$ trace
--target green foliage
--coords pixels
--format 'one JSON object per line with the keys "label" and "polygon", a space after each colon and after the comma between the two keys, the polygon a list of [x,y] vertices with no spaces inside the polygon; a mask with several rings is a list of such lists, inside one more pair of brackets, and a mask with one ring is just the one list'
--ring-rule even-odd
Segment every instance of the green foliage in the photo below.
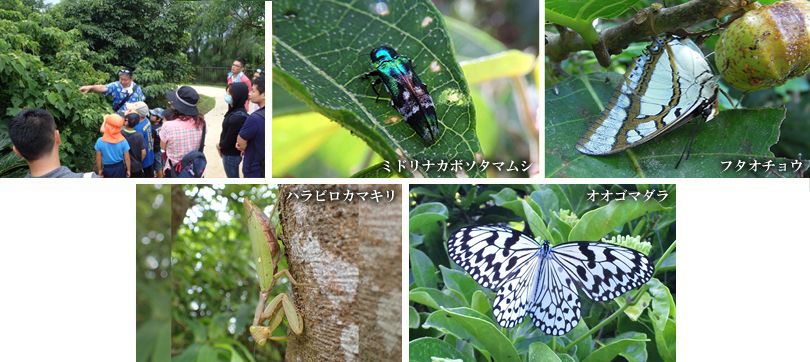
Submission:
{"label": "green foliage", "polygon": [[74,170],[91,171],[95,156],[92,146],[99,135],[100,115],[106,113],[104,103],[99,97],[85,97],[78,92],[79,86],[100,78],[102,74],[94,70],[92,63],[85,60],[96,56],[76,30],[64,31],[55,27],[51,14],[35,12],[18,0],[8,0],[0,3],[0,176],[20,176],[25,163],[15,159],[8,144],[7,122],[25,108],[45,108],[53,114],[62,138],[60,153],[62,164]]}
{"label": "green foliage", "polygon": [[624,13],[641,0],[623,0],[619,1],[613,0],[549,0],[545,2],[546,19],[551,22],[568,27],[576,31],[587,41],[591,44],[596,44],[598,41],[598,32],[593,28],[592,21],[598,18],[612,18],[620,15]]}
{"label": "green foliage", "polygon": [[[263,348],[255,348],[255,360],[251,351],[255,346],[248,330],[258,301],[259,289],[255,264],[253,260],[243,201],[246,197],[265,212],[275,198],[276,190],[274,186],[233,185],[215,186],[183,186],[193,203],[175,236],[172,251],[172,282],[175,290],[172,301],[172,347],[174,359],[182,361],[213,360],[274,361],[283,359],[283,343],[270,341]],[[288,290],[289,284],[277,283],[274,293]],[[283,324],[273,335],[286,335],[286,328]],[[283,258],[280,267],[287,267]]]}
{"label": "green foliage", "polygon": [[157,185],[139,185],[136,189],[136,238],[137,242],[136,253],[137,258],[136,267],[136,360],[159,362],[170,360],[171,308],[172,287],[169,274],[171,246],[170,215],[171,209],[169,205],[171,201],[170,188]]}
{"label": "green foliage", "polygon": [[[395,143],[374,144],[387,129],[396,140],[405,137],[406,152],[423,152],[427,155],[415,158],[466,159],[476,147],[467,147],[458,137],[472,131],[466,127],[471,117],[457,111],[473,108],[475,131],[482,155],[487,161],[528,161],[536,140],[536,130],[526,127],[535,116],[526,110],[534,110],[535,106],[522,107],[519,100],[530,97],[531,87],[523,81],[531,70],[536,56],[509,49],[501,42],[474,26],[438,13],[425,1],[389,3],[389,15],[376,15],[372,9],[358,9],[349,12],[339,32],[329,38],[305,43],[302,56],[320,71],[301,66],[297,71],[310,84],[292,90],[279,79],[279,73],[274,73],[273,174],[278,177],[370,177],[369,169],[375,177],[390,177],[390,173],[378,172],[382,159],[394,160],[390,152]],[[456,131],[446,132],[443,141],[427,150],[388,102],[375,102],[369,83],[358,77],[370,70],[369,51],[380,44],[393,44],[401,54],[412,57],[417,72],[437,103],[446,99],[441,95],[454,88],[450,78],[466,78],[471,105],[466,94],[462,94],[464,103],[454,104],[446,102],[437,106],[439,118]],[[305,6],[282,7],[277,1],[274,7],[276,28],[300,35],[309,32],[328,31],[345,6],[331,3],[334,13],[324,10],[320,20],[311,31],[295,27],[312,15],[301,11]],[[532,23],[537,24],[537,18],[525,9],[525,3],[507,2],[498,4],[475,3],[472,21],[487,23],[496,14],[515,11],[521,17],[532,16]],[[386,26],[387,19],[401,12],[400,7],[409,8],[408,15],[395,26]],[[323,75],[333,76],[346,91],[336,95],[332,86]],[[493,168],[488,170],[488,176],[522,177],[525,173],[499,172]],[[439,73],[432,71],[430,53],[425,48],[436,49]],[[491,30],[495,34],[514,24],[510,23]],[[349,95],[356,96],[357,102],[340,102]],[[463,76],[458,77],[456,60],[460,60]],[[276,38],[273,45],[277,53],[283,50]],[[381,18],[368,28],[366,19]],[[277,31],[275,35],[285,41],[288,36]],[[338,113],[333,109],[349,109],[349,114]],[[371,117],[359,110],[360,106],[368,109]],[[309,52],[324,56],[306,57]],[[298,59],[293,59],[292,65],[303,63]],[[282,67],[293,67],[288,60]],[[530,36],[537,32],[527,32],[521,36]],[[378,124],[368,127],[370,119]],[[448,46],[452,46],[453,54],[449,55]],[[284,62],[276,54],[277,63]],[[389,124],[398,117],[400,122]],[[402,50],[397,39],[402,39]],[[449,45],[444,36],[452,40]],[[448,106],[449,113],[442,112]]]}
{"label": "green foliage", "polygon": [[257,67],[265,69],[265,47],[264,28],[265,24],[264,1],[258,0],[238,1],[220,0],[194,2],[199,21],[192,24],[190,31],[189,60],[195,68],[194,77],[196,82],[223,84],[227,73],[233,60],[240,57],[245,59],[247,69],[246,74],[249,78]]}
{"label": "green foliage", "polygon": [[[446,240],[450,233],[463,226],[501,223],[534,235],[543,234],[554,244],[574,240],[595,240],[612,235],[634,235],[650,244],[649,258],[659,266],[675,256],[675,185],[509,185],[421,185],[410,190],[410,251],[409,322],[411,346],[420,346],[420,353],[411,355],[411,361],[429,361],[433,358],[460,359],[467,361],[506,361],[513,360],[536,361],[607,361],[621,356],[629,361],[675,361],[675,272],[674,261],[668,268],[658,267],[654,279],[639,289],[603,305],[582,296],[582,319],[572,331],[562,337],[552,337],[539,332],[528,317],[512,329],[501,328],[494,320],[491,303],[495,293],[478,285],[469,275],[450,261],[446,251]],[[648,191],[667,190],[668,197],[664,200],[636,201],[588,201],[589,192]],[[629,296],[635,296],[633,304],[627,304]]]}
{"label": "green foliage", "polygon": [[152,1],[122,0],[63,0],[51,9],[57,25],[64,30],[75,29],[88,43],[89,48],[95,51],[88,59],[95,69],[102,70],[104,75],[96,78],[94,82],[86,84],[104,84],[117,79],[117,71],[124,67],[134,70],[134,79],[143,89],[149,105],[162,100],[166,90],[173,89],[177,84],[187,82],[191,76],[191,68],[185,52],[188,47],[191,36],[187,30],[195,20],[197,6],[194,2],[162,0]]}

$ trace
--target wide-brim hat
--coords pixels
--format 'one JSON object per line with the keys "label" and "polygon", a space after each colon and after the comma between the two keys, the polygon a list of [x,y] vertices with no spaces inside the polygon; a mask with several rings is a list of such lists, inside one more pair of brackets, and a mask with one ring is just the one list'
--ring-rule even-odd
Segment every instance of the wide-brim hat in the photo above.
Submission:
{"label": "wide-brim hat", "polygon": [[101,130],[103,133],[102,140],[109,143],[118,143],[124,140],[124,137],[121,133],[121,129],[125,120],[116,114],[109,114],[104,116],[104,121],[102,125]]}
{"label": "wide-brim hat", "polygon": [[197,105],[199,101],[199,95],[191,86],[182,86],[176,90],[171,90],[166,92],[166,98],[171,102],[174,109],[185,115],[194,116],[198,115]]}

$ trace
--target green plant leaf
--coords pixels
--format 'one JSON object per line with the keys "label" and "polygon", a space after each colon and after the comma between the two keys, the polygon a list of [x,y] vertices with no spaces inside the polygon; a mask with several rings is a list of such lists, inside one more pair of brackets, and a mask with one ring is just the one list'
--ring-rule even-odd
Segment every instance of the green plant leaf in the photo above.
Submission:
{"label": "green plant leaf", "polygon": [[594,241],[599,240],[606,235],[612,232],[614,228],[618,227],[629,221],[636,219],[650,212],[661,211],[666,209],[658,202],[654,200],[645,201],[639,200],[626,200],[622,201],[616,200],[612,200],[609,204],[587,212],[581,217],[579,222],[574,226],[569,235],[568,240],[575,241]]}
{"label": "green plant leaf", "polygon": [[440,291],[434,288],[418,287],[420,288],[415,288],[409,291],[409,301],[427,306],[433,309],[439,309],[442,307],[461,307],[465,303],[461,300],[459,295],[453,291],[447,290]]}
{"label": "green plant leaf", "polygon": [[446,342],[436,338],[428,337],[423,337],[409,342],[409,361],[414,362],[432,362],[432,357],[437,357],[449,359],[463,360],[463,356],[452,346]]}
{"label": "green plant leaf", "polygon": [[471,276],[466,273],[456,270],[447,268],[440,265],[439,267],[442,274],[444,283],[446,288],[454,290],[464,297],[467,305],[471,305],[473,300],[473,293],[479,290],[478,284],[473,280]]}
{"label": "green plant leaf", "polygon": [[[553,87],[546,89],[546,177],[741,177],[774,176],[760,168],[759,172],[749,172],[746,167],[738,173],[733,166],[723,173],[726,166],[723,162],[742,160],[750,163],[754,158],[762,162],[772,159],[775,164],[791,161],[777,157],[768,149],[778,141],[780,125],[785,117],[785,109],[760,109],[756,110],[736,109],[723,111],[714,119],[707,123],[701,118],[694,119],[677,129],[627,151],[608,156],[592,156],[581,154],[574,146],[590,125],[601,113],[600,108],[608,104],[615,87],[624,78],[618,73],[599,73],[586,76],[571,77]],[[688,160],[684,160],[676,170],[675,166],[689,141],[696,134]],[[784,176],[794,176],[785,172]]]}
{"label": "green plant leaf", "polygon": [[653,278],[650,282],[649,295],[652,295],[652,307],[648,313],[651,320],[655,334],[656,347],[661,358],[665,361],[675,361],[675,350],[676,352],[675,337],[676,324],[675,317],[675,303],[668,288],[657,279]]}
{"label": "green plant leaf", "polygon": [[469,60],[461,63],[462,69],[469,84],[476,84],[499,78],[514,77],[518,77],[526,75],[533,69],[535,57],[517,50],[509,50],[503,52]]}
{"label": "green plant leaf", "polygon": [[521,200],[523,214],[528,222],[531,229],[534,235],[543,239],[551,241],[554,239],[547,228],[543,219],[537,211],[541,212],[538,206],[532,201],[527,201],[523,199]]}
{"label": "green plant leaf", "polygon": [[[481,151],[475,132],[475,114],[466,81],[455,59],[442,16],[430,1],[420,0],[388,2],[386,11],[376,11],[366,3],[354,3],[336,0],[274,1],[273,12],[273,80],[313,109],[336,121],[363,139],[371,148],[394,166],[402,157],[408,160],[459,161],[472,163]],[[363,80],[362,75],[371,70],[369,51],[385,43],[394,46],[400,54],[411,58],[417,74],[427,86],[434,100],[441,129],[440,139],[429,148],[422,141],[388,102],[376,100],[369,80]],[[426,172],[423,166],[418,170],[430,177],[455,177],[455,173],[449,170],[440,172],[435,166]],[[469,176],[481,178],[485,174],[475,168]],[[407,170],[402,173],[409,176]]]}
{"label": "green plant leaf", "polygon": [[431,259],[423,252],[415,248],[410,248],[410,270],[413,276],[415,285],[418,287],[424,287],[437,288],[437,283],[436,269]]}
{"label": "green plant leaf", "polygon": [[409,328],[413,329],[418,328],[419,328],[420,324],[420,318],[419,314],[415,308],[411,306],[409,306]]}
{"label": "green plant leaf", "polygon": [[472,296],[471,308],[482,314],[482,315],[487,317],[492,315],[492,307],[490,303],[489,299],[486,295],[486,293],[481,290],[476,290]]}
{"label": "green plant leaf", "polygon": [[531,362],[561,362],[561,359],[553,352],[549,346],[545,344],[540,342],[536,342],[531,344],[529,348],[528,361]]}
{"label": "green plant leaf", "polygon": [[427,203],[418,206],[411,210],[409,220],[409,231],[423,231],[427,228],[431,228],[441,221],[447,220],[448,216],[448,210],[445,205],[437,202]]}
{"label": "green plant leaf", "polygon": [[590,44],[595,44],[598,39],[598,35],[592,25],[592,21],[597,18],[610,19],[623,14],[641,0],[546,0],[545,7],[546,21],[568,27],[576,31]]}
{"label": "green plant leaf", "polygon": [[451,334],[461,339],[468,340],[480,351],[492,356],[495,361],[520,361],[517,351],[507,337],[503,334],[498,326],[476,311],[469,308],[443,308],[432,313],[422,325],[427,328],[434,328],[447,334]]}
{"label": "green plant leaf", "polygon": [[646,357],[646,341],[648,340],[645,334],[637,332],[629,332],[618,336],[596,350],[583,360],[583,362],[593,362],[610,361],[621,354],[631,362],[636,361],[646,361],[647,358],[641,360],[627,357],[634,356],[643,351],[643,355]]}

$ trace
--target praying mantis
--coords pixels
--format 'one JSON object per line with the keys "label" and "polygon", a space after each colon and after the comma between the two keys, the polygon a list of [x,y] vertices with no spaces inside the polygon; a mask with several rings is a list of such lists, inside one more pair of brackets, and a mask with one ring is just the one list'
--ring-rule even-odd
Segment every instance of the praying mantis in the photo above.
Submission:
{"label": "praying mantis", "polygon": [[[279,326],[286,315],[289,329],[296,334],[301,334],[303,330],[303,321],[294,304],[287,293],[280,293],[267,302],[271,291],[281,276],[286,276],[292,284],[297,284],[287,269],[277,270],[281,254],[279,244],[269,218],[249,200],[245,199],[244,206],[247,217],[248,228],[260,286],[259,300],[255,312],[253,322],[249,330],[256,343],[261,346],[266,344],[268,340],[278,341],[287,340],[286,336],[272,336],[273,331]],[[266,320],[270,322],[265,325]]]}

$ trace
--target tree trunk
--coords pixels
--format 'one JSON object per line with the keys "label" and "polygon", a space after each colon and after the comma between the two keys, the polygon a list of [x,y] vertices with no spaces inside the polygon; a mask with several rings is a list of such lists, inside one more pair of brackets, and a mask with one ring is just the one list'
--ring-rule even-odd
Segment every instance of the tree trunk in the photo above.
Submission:
{"label": "tree trunk", "polygon": [[[402,239],[402,227],[401,186],[396,185],[280,185],[282,236],[286,251],[290,272],[298,283],[293,286],[293,299],[304,321],[304,329],[301,335],[290,334],[286,354],[286,361],[401,361],[402,313]],[[381,200],[377,202],[367,199],[363,201],[357,196],[357,192],[385,192],[391,190],[396,194],[393,201]],[[319,202],[315,200],[315,191],[340,192],[341,201]],[[307,201],[287,196],[292,193],[300,195],[308,189],[314,197]],[[348,202],[343,199],[347,191],[355,193],[353,200]]]}

